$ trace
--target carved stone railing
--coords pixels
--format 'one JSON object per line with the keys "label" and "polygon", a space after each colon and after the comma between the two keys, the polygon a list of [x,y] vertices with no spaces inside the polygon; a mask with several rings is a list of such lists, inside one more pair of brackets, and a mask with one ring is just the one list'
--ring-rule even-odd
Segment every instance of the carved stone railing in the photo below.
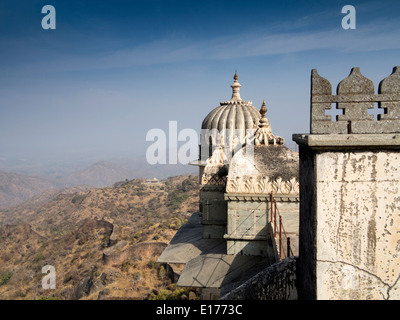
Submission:
{"label": "carved stone railing", "polygon": [[[392,74],[380,82],[377,95],[375,90],[373,82],[362,75],[359,68],[355,67],[351,71],[350,75],[339,83],[337,87],[337,95],[332,95],[332,85],[328,80],[320,76],[315,68],[312,70],[311,79],[311,109],[310,130],[311,134],[353,134],[396,133],[400,132],[400,67],[394,67]],[[332,121],[331,116],[324,113],[328,110],[332,108],[332,104],[336,104],[336,109],[343,109],[343,114],[335,116],[337,121]],[[373,109],[375,105],[376,102],[379,108],[384,110],[383,114],[378,115],[377,121],[374,119],[374,115],[368,113],[368,109]]]}

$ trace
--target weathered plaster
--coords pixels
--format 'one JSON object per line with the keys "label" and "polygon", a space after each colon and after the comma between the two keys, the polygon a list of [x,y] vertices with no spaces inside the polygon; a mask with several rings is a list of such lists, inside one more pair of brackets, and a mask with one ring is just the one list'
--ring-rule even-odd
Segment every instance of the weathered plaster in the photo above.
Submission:
{"label": "weathered plaster", "polygon": [[[317,238],[317,299],[331,299],[337,297],[353,299],[357,297],[363,299],[387,299],[391,290],[390,298],[399,297],[398,289],[398,280],[400,272],[400,227],[400,191],[399,187],[400,177],[400,152],[370,151],[367,152],[333,152],[317,153],[316,158]],[[351,273],[351,282],[348,278]]]}

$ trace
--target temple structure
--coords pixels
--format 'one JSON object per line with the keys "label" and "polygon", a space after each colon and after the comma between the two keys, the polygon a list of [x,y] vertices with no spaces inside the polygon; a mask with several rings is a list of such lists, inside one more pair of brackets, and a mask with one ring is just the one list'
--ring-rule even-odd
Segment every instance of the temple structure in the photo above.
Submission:
{"label": "temple structure", "polygon": [[232,98],[210,112],[202,122],[201,130],[199,160],[191,164],[199,166],[199,177],[200,199],[199,212],[193,214],[188,223],[183,225],[159,258],[157,262],[168,263],[179,275],[178,286],[201,287],[202,299],[215,299],[226,294],[258,273],[286,256],[296,255],[298,250],[299,192],[298,154],[285,146],[283,137],[273,135],[270,123],[266,116],[267,110],[265,100],[258,111],[251,102],[242,100],[240,96],[240,86],[236,73],[232,87]]}
{"label": "temple structure", "polygon": [[[246,111],[253,109],[248,104],[240,104],[236,74],[231,101],[232,114],[214,128],[212,119],[219,111],[213,111],[205,118],[206,128],[218,129],[211,156],[205,160],[200,153],[201,168],[200,195],[200,210],[180,229],[161,255],[158,261],[169,263],[176,262],[182,265],[178,286],[201,287],[202,299],[273,299],[292,300],[296,299],[327,300],[335,299],[368,300],[400,300],[400,234],[398,226],[400,222],[400,126],[400,67],[396,66],[391,74],[380,82],[376,94],[374,83],[363,75],[358,67],[353,68],[348,76],[339,83],[333,95],[331,82],[319,75],[315,68],[311,73],[310,134],[293,134],[293,140],[299,144],[300,156],[284,146],[284,139],[273,134],[266,115],[267,109],[264,101],[258,116],[253,116],[242,128],[254,129],[254,133],[237,138],[225,135],[224,129],[233,127]],[[325,112],[333,107],[344,112],[333,119]],[[376,107],[384,111],[376,117],[368,111]],[[232,147],[230,142],[239,139],[240,148]]]}

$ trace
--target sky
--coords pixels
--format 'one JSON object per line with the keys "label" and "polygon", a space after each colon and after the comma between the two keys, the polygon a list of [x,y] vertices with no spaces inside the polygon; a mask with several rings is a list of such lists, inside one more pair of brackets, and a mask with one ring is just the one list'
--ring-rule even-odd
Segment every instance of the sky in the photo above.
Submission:
{"label": "sky", "polygon": [[[146,133],[157,127],[168,133],[169,121],[177,121],[178,130],[189,128],[200,132],[201,122],[210,111],[231,97],[231,86],[236,69],[241,85],[241,97],[259,108],[265,98],[273,134],[284,137],[287,145],[293,145],[292,133],[309,133],[310,93],[310,76],[312,68],[331,82],[334,87],[349,74],[352,67],[360,67],[363,74],[374,81],[376,89],[381,80],[391,74],[394,66],[400,65],[400,4],[398,0],[368,1],[305,0],[291,1],[218,1],[126,0],[98,1],[32,0],[26,1],[0,0],[0,159],[35,159],[102,160],[114,157],[127,157],[144,155],[151,142],[146,141]],[[356,29],[342,29],[342,19],[347,15],[341,12],[344,5],[351,5],[355,7]],[[45,5],[52,5],[56,11],[56,29],[42,29],[42,20],[47,15],[41,11]]]}

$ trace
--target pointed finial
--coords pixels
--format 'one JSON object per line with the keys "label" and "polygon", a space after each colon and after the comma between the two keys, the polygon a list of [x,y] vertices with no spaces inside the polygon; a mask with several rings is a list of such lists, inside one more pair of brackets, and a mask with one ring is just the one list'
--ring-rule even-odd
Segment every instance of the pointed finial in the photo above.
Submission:
{"label": "pointed finial", "polygon": [[265,99],[264,101],[263,99],[263,103],[260,110],[260,115],[261,113],[262,118],[265,117],[267,111]]}
{"label": "pointed finial", "polygon": [[259,127],[262,128],[266,127],[270,127],[269,121],[266,116],[267,109],[266,107],[266,103],[264,99],[263,102],[259,112],[260,112],[261,116],[260,120],[259,121]]}
{"label": "pointed finial", "polygon": [[254,141],[256,145],[281,145],[285,142],[283,138],[278,136],[274,136],[272,133],[271,128],[269,121],[266,116],[267,109],[265,100],[264,100],[260,109],[261,119],[260,117],[259,123],[259,127],[256,131],[254,136],[255,140]]}
{"label": "pointed finial", "polygon": [[241,86],[239,82],[238,81],[237,82],[238,78],[236,71],[234,77],[234,82],[231,86],[232,90],[232,97],[230,101],[242,101],[242,100],[240,96],[240,88]]}

